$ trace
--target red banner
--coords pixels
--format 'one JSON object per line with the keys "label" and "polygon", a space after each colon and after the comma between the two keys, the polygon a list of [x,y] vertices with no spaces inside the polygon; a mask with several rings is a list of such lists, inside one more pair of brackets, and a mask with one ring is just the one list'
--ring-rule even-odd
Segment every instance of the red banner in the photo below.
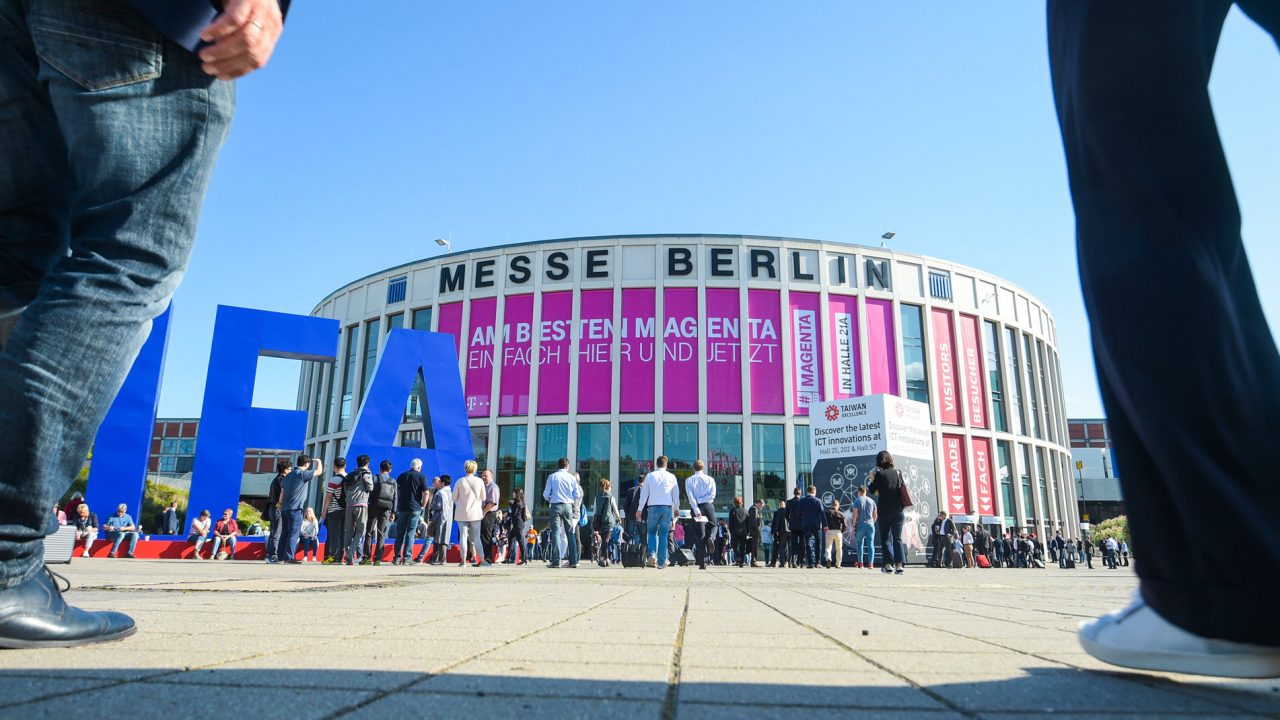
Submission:
{"label": "red banner", "polygon": [[969,425],[978,428],[987,428],[985,408],[985,379],[983,373],[981,348],[978,343],[978,321],[977,317],[961,314],[959,321],[963,351],[963,368],[966,390],[966,409]]}
{"label": "red banner", "polygon": [[946,494],[945,503],[950,514],[968,514],[970,506],[969,490],[967,480],[964,440],[962,436],[957,435],[943,434],[942,439],[944,489]]}
{"label": "red banner", "polygon": [[958,382],[955,353],[954,335],[951,312],[943,309],[931,310],[938,399],[940,419],[943,424],[956,425],[961,424],[958,400]]}
{"label": "red banner", "polygon": [[977,503],[979,515],[995,516],[993,475],[991,468],[991,441],[987,438],[976,438],[972,438],[974,471],[977,490]]}

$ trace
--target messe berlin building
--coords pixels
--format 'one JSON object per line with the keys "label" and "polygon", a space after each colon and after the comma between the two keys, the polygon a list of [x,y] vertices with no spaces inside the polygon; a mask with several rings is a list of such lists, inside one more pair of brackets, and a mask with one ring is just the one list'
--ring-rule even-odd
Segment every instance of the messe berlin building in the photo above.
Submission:
{"label": "messe berlin building", "polygon": [[[325,297],[311,313],[342,324],[337,363],[303,363],[298,408],[310,411],[307,451],[331,463],[343,450],[387,333],[400,327],[449,333],[456,340],[475,459],[494,472],[505,503],[515,487],[533,499],[560,457],[571,458],[590,500],[605,477],[618,495],[651,469],[655,455],[666,454],[681,477],[701,458],[719,484],[717,507],[729,509],[735,496],[764,499],[770,509],[811,477],[808,407],[812,402],[885,393],[929,403],[940,486],[934,497],[953,497],[949,509],[987,524],[1046,533],[1079,532],[1054,320],[1040,302],[1007,281],[951,262],[881,249],[804,239],[727,235],[637,235],[562,239],[491,247],[412,262],[353,281]],[[399,435],[401,446],[431,446],[418,392],[408,399]],[[529,506],[544,519],[547,511],[540,499]]]}

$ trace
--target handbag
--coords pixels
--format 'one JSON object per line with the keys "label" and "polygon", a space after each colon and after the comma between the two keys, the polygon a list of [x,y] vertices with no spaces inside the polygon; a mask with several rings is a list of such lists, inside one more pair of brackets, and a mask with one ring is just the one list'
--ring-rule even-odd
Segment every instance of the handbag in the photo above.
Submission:
{"label": "handbag", "polygon": [[897,471],[899,486],[899,497],[901,504],[904,509],[913,506],[914,502],[907,485],[902,475],[901,471]]}

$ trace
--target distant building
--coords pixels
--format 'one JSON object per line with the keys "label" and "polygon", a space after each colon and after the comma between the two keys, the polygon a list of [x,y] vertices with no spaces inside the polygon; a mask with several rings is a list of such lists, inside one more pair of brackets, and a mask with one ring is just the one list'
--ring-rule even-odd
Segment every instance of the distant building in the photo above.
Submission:
{"label": "distant building", "polygon": [[1124,514],[1125,510],[1108,427],[1105,419],[1068,419],[1068,431],[1082,522],[1097,523]]}
{"label": "distant building", "polygon": [[[149,481],[189,491],[198,436],[199,418],[159,418],[155,422],[147,475]],[[263,509],[271,479],[275,473],[276,463],[280,460],[291,460],[298,451],[262,449],[248,449],[245,454],[240,493],[242,500]],[[220,509],[208,508],[216,514]]]}

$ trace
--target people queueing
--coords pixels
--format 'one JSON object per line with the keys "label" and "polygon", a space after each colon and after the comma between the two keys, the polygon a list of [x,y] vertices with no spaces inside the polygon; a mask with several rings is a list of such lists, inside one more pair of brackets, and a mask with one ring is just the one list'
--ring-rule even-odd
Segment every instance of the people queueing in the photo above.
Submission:
{"label": "people queueing", "polygon": [[854,501],[852,509],[853,514],[855,559],[854,567],[872,569],[875,565],[875,556],[876,540],[875,524],[877,517],[877,505],[869,496],[865,485],[860,485],[857,490],[857,496]]}
{"label": "people queueing", "polygon": [[771,527],[773,539],[773,545],[768,564],[769,567],[785,567],[790,553],[790,539],[787,501],[781,501],[772,518]]}
{"label": "people queueing", "polygon": [[748,510],[748,530],[749,534],[747,550],[750,556],[749,568],[760,567],[759,557],[763,544],[764,527],[763,523],[764,505],[763,499],[757,499]]}
{"label": "people queueing", "polygon": [[345,540],[345,520],[346,498],[344,489],[346,472],[346,461],[344,457],[336,457],[333,463],[333,475],[326,487],[326,494],[320,520],[325,523],[326,535],[324,564],[339,563],[343,561],[347,544]]}
{"label": "people queueing", "polygon": [[384,552],[385,541],[394,515],[398,494],[396,480],[392,475],[392,462],[384,460],[379,463],[379,474],[374,477],[374,485],[369,497],[368,514],[362,549],[363,553],[362,564],[380,565]]}
{"label": "people queueing", "polygon": [[422,463],[421,459],[415,458],[410,462],[410,469],[403,472],[396,479],[397,493],[395,511],[396,519],[392,559],[392,565],[405,565],[408,558],[412,557],[414,540],[429,493],[425,476],[421,473]]}
{"label": "people queueing", "polygon": [[826,526],[823,542],[823,565],[829,569],[842,567],[844,534],[847,529],[845,516],[841,510],[839,501],[835,500],[825,513]]}
{"label": "people queueing", "polygon": [[357,466],[356,470],[347,474],[344,479],[343,488],[346,499],[346,507],[344,515],[343,537],[347,544],[345,564],[352,565],[362,560],[361,551],[368,519],[368,506],[374,483],[374,477],[369,465],[372,459],[366,454],[361,454],[356,458]]}
{"label": "people queueing", "polygon": [[816,486],[810,485],[807,490],[807,494],[799,501],[800,513],[800,521],[804,559],[804,566],[808,569],[816,568],[822,560],[822,542],[826,528],[826,513],[822,502],[816,495]]}
{"label": "people queueing", "polygon": [[728,524],[734,562],[740,569],[746,561],[748,537],[749,532],[747,512],[744,506],[744,500],[740,497],[734,497],[733,505],[728,515]]}
{"label": "people queueing", "polygon": [[787,506],[788,513],[787,517],[790,530],[790,541],[789,566],[793,568],[799,567],[803,560],[803,552],[802,545],[804,539],[802,529],[802,506],[800,501],[803,493],[801,487],[797,486],[793,491],[793,495]]}

